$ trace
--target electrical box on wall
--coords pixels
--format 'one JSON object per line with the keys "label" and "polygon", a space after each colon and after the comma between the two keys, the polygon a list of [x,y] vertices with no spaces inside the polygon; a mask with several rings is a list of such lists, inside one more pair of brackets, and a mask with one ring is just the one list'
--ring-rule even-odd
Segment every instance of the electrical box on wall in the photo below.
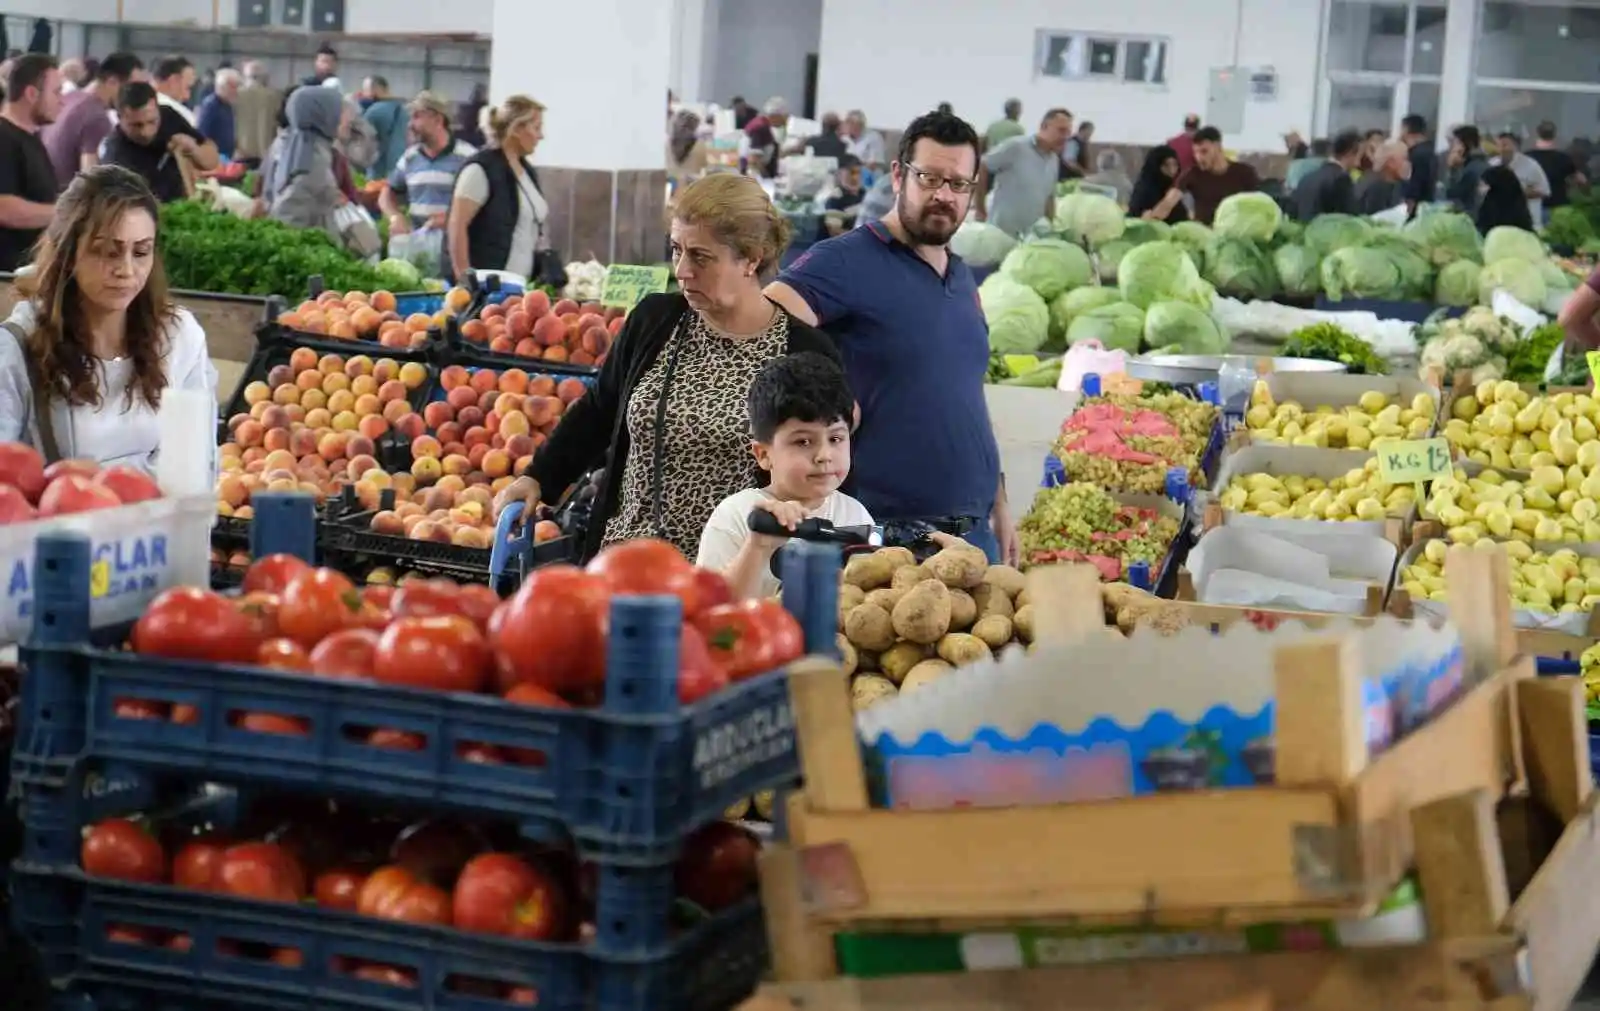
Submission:
{"label": "electrical box on wall", "polygon": [[1225,136],[1243,132],[1245,107],[1250,93],[1251,79],[1249,72],[1239,67],[1223,67],[1210,69],[1205,122],[1221,131]]}

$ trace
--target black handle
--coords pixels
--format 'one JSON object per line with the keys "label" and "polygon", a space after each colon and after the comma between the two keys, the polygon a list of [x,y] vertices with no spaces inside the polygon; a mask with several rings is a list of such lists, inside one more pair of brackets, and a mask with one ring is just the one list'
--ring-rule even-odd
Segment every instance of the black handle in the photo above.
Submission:
{"label": "black handle", "polygon": [[817,518],[806,518],[792,530],[786,527],[770,511],[757,509],[751,511],[747,519],[749,529],[753,532],[771,536],[795,538],[805,540],[821,541],[834,539],[835,531],[831,522]]}

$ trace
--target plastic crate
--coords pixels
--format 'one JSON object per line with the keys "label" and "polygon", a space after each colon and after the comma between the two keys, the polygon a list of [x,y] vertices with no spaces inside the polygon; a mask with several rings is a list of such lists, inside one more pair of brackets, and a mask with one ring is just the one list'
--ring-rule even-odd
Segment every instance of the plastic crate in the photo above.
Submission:
{"label": "plastic crate", "polygon": [[[102,644],[122,642],[121,627],[91,633],[87,592],[89,542],[78,534],[41,538],[37,619],[22,658],[28,667],[12,765],[13,789],[21,791],[29,816],[24,858],[38,866],[68,867],[75,864],[86,800],[76,787],[89,760],[214,782],[263,783],[330,796],[365,796],[442,811],[459,810],[514,819],[531,837],[570,836],[584,854],[616,866],[651,867],[674,857],[685,835],[757,791],[793,784],[799,774],[786,674],[776,671],[744,681],[691,706],[679,707],[676,694],[680,609],[676,598],[617,598],[611,608],[605,705],[598,709],[543,709],[514,705],[495,697],[440,693],[363,682],[320,679],[249,667],[173,661],[122,652]],[[809,650],[833,652],[836,626],[838,550],[828,545],[799,545],[785,557],[784,603],[803,625]],[[126,698],[195,705],[202,716],[192,726],[118,717],[115,703]],[[459,745],[484,743],[538,750],[549,759],[544,766],[484,766],[458,756]],[[306,736],[258,734],[230,725],[230,712],[267,711],[303,718],[311,729]],[[379,727],[417,733],[426,741],[418,752],[373,748],[347,729]]]}
{"label": "plastic crate", "polygon": [[[374,1011],[493,1011],[518,1006],[462,992],[453,985],[466,979],[535,987],[540,1011],[729,1011],[753,990],[765,968],[767,948],[759,904],[753,899],[713,916],[680,935],[629,951],[608,951],[605,946],[530,942],[368,918],[306,906],[263,903],[226,896],[19,869],[14,882],[16,924],[57,986],[91,997],[95,1011],[151,1011],[163,996],[186,1008],[217,1004],[297,1011],[306,1008],[359,1008]],[[354,961],[390,965],[415,974],[415,987],[363,981],[345,970]],[[112,927],[142,928],[162,937],[182,935],[190,940],[188,950],[111,940]],[[301,952],[299,966],[274,963],[267,952],[285,949]]]}

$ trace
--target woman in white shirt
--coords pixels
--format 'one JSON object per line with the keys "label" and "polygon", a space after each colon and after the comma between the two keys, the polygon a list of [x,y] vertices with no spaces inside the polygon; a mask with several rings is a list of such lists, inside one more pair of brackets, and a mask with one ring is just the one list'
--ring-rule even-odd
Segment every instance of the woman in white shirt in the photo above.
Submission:
{"label": "woman in white shirt", "polygon": [[40,241],[32,272],[16,280],[22,297],[0,330],[0,440],[29,442],[50,461],[73,458],[134,467],[153,474],[160,448],[156,410],[166,388],[202,391],[215,402],[216,373],[209,360],[204,333],[190,313],[170,302],[156,247],[159,207],[143,179],[124,168],[103,164],[77,176],[57,202],[55,215]]}
{"label": "woman in white shirt", "polygon": [[550,248],[545,226],[549,209],[540,189],[537,173],[530,159],[542,137],[543,105],[526,96],[516,94],[490,112],[490,146],[466,161],[457,176],[446,227],[450,264],[457,279],[470,270],[502,270],[528,278],[536,277],[536,260],[540,251]]}

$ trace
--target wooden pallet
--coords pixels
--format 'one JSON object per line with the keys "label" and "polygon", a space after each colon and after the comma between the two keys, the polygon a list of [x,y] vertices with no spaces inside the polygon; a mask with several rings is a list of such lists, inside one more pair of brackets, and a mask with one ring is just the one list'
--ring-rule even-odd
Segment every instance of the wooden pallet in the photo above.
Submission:
{"label": "wooden pallet", "polygon": [[[1600,869],[1600,815],[1589,772],[1582,689],[1575,679],[1533,679],[1528,659],[1498,659],[1512,644],[1501,563],[1474,555],[1475,592],[1451,593],[1459,609],[1499,600],[1498,617],[1481,618],[1467,648],[1499,668],[1449,711],[1334,789],[1276,787],[1029,809],[904,812],[869,810],[842,677],[818,661],[796,672],[793,691],[807,787],[788,807],[791,846],[774,847],[763,857],[762,887],[778,980],[747,1011],[1203,1011],[1564,1011],[1581,984],[1600,936],[1600,904],[1590,900]],[[1385,876],[1416,866],[1430,929],[1430,943],[1392,948],[1136,961],[1055,968],[857,979],[840,978],[831,935],[843,930],[973,930],[1025,923],[1215,924],[1337,916],[1371,908],[1351,894],[1309,897],[1279,834],[1302,818],[1352,830],[1363,871]],[[1280,694],[1279,754],[1293,754],[1292,700]],[[1318,681],[1316,657],[1300,655],[1300,681]],[[1152,844],[1181,832],[1182,847]]]}

